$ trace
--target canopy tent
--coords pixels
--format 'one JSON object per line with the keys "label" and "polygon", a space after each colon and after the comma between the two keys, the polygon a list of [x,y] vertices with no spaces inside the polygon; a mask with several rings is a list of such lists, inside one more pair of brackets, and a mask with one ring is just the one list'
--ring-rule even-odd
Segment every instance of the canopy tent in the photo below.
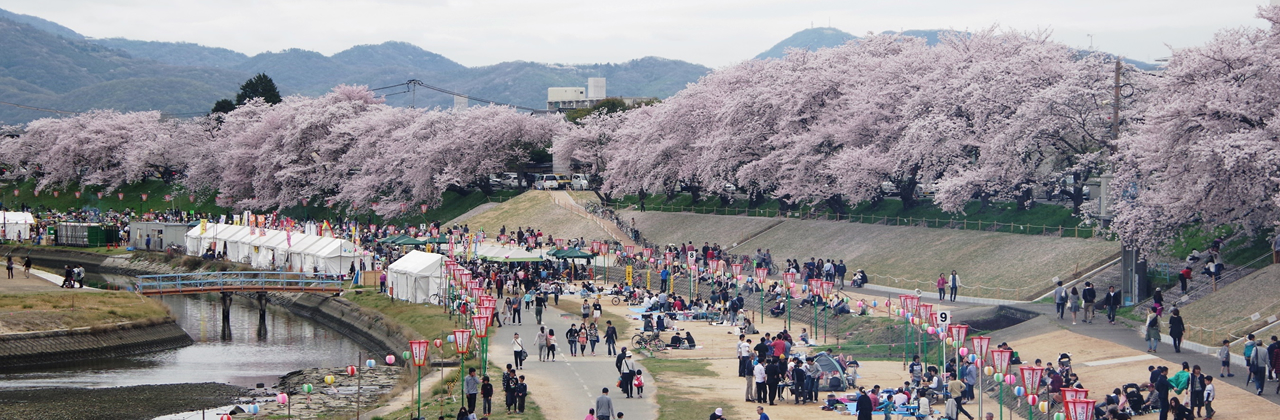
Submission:
{"label": "canopy tent", "polygon": [[445,259],[443,255],[418,251],[411,251],[387,267],[387,281],[390,292],[393,298],[418,303],[428,302],[432,295],[443,294],[445,286],[444,267],[443,263]]}
{"label": "canopy tent", "polygon": [[522,248],[497,246],[489,244],[480,244],[477,248],[475,252],[478,258],[498,262],[535,262],[542,261],[544,257],[525,251]]}
{"label": "canopy tent", "polygon": [[287,233],[283,231],[270,229],[254,229],[253,235],[249,234],[250,227],[210,223],[202,234],[198,225],[187,232],[188,255],[198,256],[212,241],[218,241],[219,250],[225,247],[229,260],[250,264],[257,269],[291,268],[300,271],[316,271],[326,273],[345,273],[350,264],[367,256],[351,242],[336,238],[313,235],[297,232]]}
{"label": "canopy tent", "polygon": [[563,259],[592,259],[598,255],[578,249],[570,248],[571,249],[555,250],[546,253],[547,256]]}
{"label": "canopy tent", "polygon": [[0,214],[0,223],[3,227],[3,239],[8,240],[30,239],[30,232],[31,226],[36,223],[31,213],[25,212],[4,212]]}
{"label": "canopy tent", "polygon": [[407,237],[404,235],[396,235],[394,236],[390,236],[379,240],[376,242],[387,244],[393,244]]}
{"label": "canopy tent", "polygon": [[449,244],[449,238],[443,235],[438,236],[430,236],[424,239],[427,244]]}

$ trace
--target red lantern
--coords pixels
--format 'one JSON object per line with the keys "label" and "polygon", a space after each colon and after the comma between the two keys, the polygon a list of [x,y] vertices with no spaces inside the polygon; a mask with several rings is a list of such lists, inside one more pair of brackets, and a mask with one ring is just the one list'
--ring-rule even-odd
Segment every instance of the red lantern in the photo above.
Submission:
{"label": "red lantern", "polygon": [[38,190],[33,190],[33,193],[35,197],[39,197],[40,193],[40,191]]}
{"label": "red lantern", "polygon": [[357,370],[356,366],[352,365],[349,365],[346,370],[348,375],[350,376],[354,376],[357,374]]}
{"label": "red lantern", "polygon": [[189,194],[191,195],[188,195],[189,202],[194,203],[195,201],[195,195],[193,194]]}
{"label": "red lantern", "polygon": [[[472,324],[475,329],[476,335],[478,337],[483,338],[487,337],[487,332],[489,320],[491,319],[491,316],[487,317],[483,315],[475,315],[471,317]],[[570,343],[571,346],[574,343]]]}
{"label": "red lantern", "polygon": [[731,269],[734,276],[736,277],[740,275],[743,267],[742,264],[741,264],[736,263],[731,265]]}
{"label": "red lantern", "polygon": [[1064,402],[1065,401],[1081,399],[1084,399],[1088,397],[1088,389],[1083,389],[1071,387],[1065,387],[1061,389],[1061,394]]}
{"label": "red lantern", "polygon": [[418,367],[425,366],[429,353],[429,342],[425,340],[415,340],[409,342],[411,350],[413,365]]}
{"label": "red lantern", "polygon": [[1076,399],[1066,400],[1064,404],[1067,418],[1071,420],[1093,420],[1095,412],[1094,409],[1096,401],[1082,398]]}
{"label": "red lantern", "polygon": [[435,339],[433,343],[435,347],[439,349],[442,348],[443,344],[443,340],[441,339]]}
{"label": "red lantern", "polygon": [[55,198],[59,197],[59,191],[54,191],[53,194]]}
{"label": "red lantern", "polygon": [[1004,373],[1007,371],[1012,354],[1012,350],[1008,349],[992,349],[991,353],[993,361],[993,367],[999,372]]}
{"label": "red lantern", "polygon": [[933,321],[933,304],[923,303],[918,305],[921,321],[925,323],[925,325],[931,324]]}
{"label": "red lantern", "polygon": [[788,287],[790,287],[790,285],[793,285],[796,277],[796,273],[790,272],[782,273],[783,281],[789,285]]}
{"label": "red lantern", "polygon": [[20,195],[20,190],[16,189],[13,191],[15,197]]}
{"label": "red lantern", "polygon": [[426,213],[428,211],[429,207],[427,204],[421,204],[420,207],[420,209],[422,213]]}
{"label": "red lantern", "polygon": [[563,238],[556,238],[555,240],[556,248],[559,249],[563,249],[565,241]]}
{"label": "red lantern", "polygon": [[642,250],[643,258],[647,260],[651,258],[653,254],[653,249],[651,248],[645,248]]}
{"label": "red lantern", "polygon": [[118,199],[123,200],[124,194],[124,193],[117,193]]}
{"label": "red lantern", "polygon": [[822,287],[822,291],[823,295],[830,295],[832,292],[834,286],[834,282],[830,281],[822,281],[821,283]]}
{"label": "red lantern", "polygon": [[76,198],[79,199],[81,196],[81,192],[79,191],[75,191],[77,192],[74,192]]}
{"label": "red lantern", "polygon": [[233,417],[229,414],[223,414],[218,418],[221,420],[233,420]]}
{"label": "red lantern", "polygon": [[1040,381],[1043,374],[1044,368],[1033,366],[1021,366],[1020,369],[1023,386],[1027,391],[1027,393],[1033,395],[1037,394],[1040,387]]}
{"label": "red lantern", "polygon": [[97,192],[97,195],[98,199],[102,199],[102,198],[104,194],[103,192]]}
{"label": "red lantern", "polygon": [[631,255],[634,254],[634,250],[635,246],[629,245],[625,246],[624,247],[624,251],[627,255]]}
{"label": "red lantern", "polygon": [[978,336],[971,338],[972,347],[974,352],[980,360],[985,360],[990,341],[990,337]]}
{"label": "red lantern", "polygon": [[457,353],[464,354],[468,352],[469,346],[472,335],[472,331],[467,329],[459,329],[453,331],[455,349]]}
{"label": "red lantern", "polygon": [[963,344],[966,339],[967,333],[969,328],[968,325],[962,325],[952,324],[954,325],[949,325],[948,330],[949,335],[958,343],[958,346],[963,346]]}
{"label": "red lantern", "polygon": [[765,278],[767,277],[768,269],[762,267],[755,269],[755,276],[759,282],[763,283]]}

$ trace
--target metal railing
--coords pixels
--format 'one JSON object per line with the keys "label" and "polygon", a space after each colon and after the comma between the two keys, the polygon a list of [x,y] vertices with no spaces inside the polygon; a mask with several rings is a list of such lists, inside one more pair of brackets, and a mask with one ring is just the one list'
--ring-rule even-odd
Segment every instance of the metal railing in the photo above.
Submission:
{"label": "metal railing", "polygon": [[264,271],[241,272],[209,272],[137,276],[142,279],[155,281],[141,282],[136,283],[137,291],[144,295],[156,295],[202,293],[225,291],[273,291],[296,292],[341,292],[344,283],[343,275],[328,273],[282,272]]}

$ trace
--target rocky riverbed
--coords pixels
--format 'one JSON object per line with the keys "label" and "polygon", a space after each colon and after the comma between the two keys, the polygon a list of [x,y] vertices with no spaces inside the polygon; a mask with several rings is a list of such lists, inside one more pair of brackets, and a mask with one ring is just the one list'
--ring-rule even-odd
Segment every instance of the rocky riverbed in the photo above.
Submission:
{"label": "rocky riverbed", "polygon": [[[392,366],[379,365],[372,369],[361,366],[359,377],[347,375],[346,368],[314,368],[291,372],[282,377],[280,383],[268,389],[251,389],[248,396],[238,399],[236,403],[244,407],[256,402],[260,408],[259,416],[283,416],[290,413],[294,418],[305,419],[340,413],[355,413],[357,400],[356,388],[359,381],[359,397],[361,406],[365,411],[395,387],[404,368]],[[290,395],[290,401],[288,405],[277,403],[276,396],[280,391]],[[331,385],[324,384],[325,375],[333,375],[336,381]],[[303,392],[304,384],[312,384],[312,393]]]}
{"label": "rocky riverbed", "polygon": [[166,414],[223,406],[247,395],[244,388],[224,384],[210,383],[147,385],[99,389],[81,388],[59,388],[0,390],[0,417],[11,419],[47,420],[96,419],[147,420]]}

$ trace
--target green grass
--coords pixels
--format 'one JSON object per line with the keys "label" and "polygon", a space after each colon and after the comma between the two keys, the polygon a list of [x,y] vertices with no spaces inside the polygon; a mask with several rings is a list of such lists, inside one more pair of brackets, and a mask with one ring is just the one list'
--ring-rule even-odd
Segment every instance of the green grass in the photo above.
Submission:
{"label": "green grass", "polygon": [[[1210,231],[1199,226],[1193,226],[1183,230],[1164,251],[1168,255],[1179,259],[1183,258],[1193,250],[1203,251],[1209,248],[1216,237],[1230,238],[1235,234],[1235,230],[1230,226],[1220,226]],[[1222,255],[1229,265],[1241,265],[1246,264],[1262,255],[1271,252],[1271,245],[1267,239],[1272,236],[1274,230],[1268,229],[1249,236],[1244,235],[1228,240],[1224,243]],[[1260,268],[1270,262],[1264,261],[1254,268]]]}
{"label": "green grass", "polygon": [[[451,334],[452,330],[461,326],[459,317],[455,316],[451,318],[447,315],[442,307],[408,303],[394,300],[387,296],[376,293],[347,293],[342,297],[364,308],[379,312],[387,318],[396,322],[400,327],[410,329],[419,336],[427,340],[446,339],[446,335]],[[441,348],[445,351],[446,358],[456,355],[452,347],[447,345]],[[431,357],[436,357],[437,350],[433,348]]]}
{"label": "green grass", "polygon": [[60,291],[56,292],[44,292],[0,294],[0,312],[6,313],[2,323],[7,332],[39,331],[85,327],[124,322],[159,322],[169,317],[168,309],[157,300],[144,298],[129,292],[69,292]]}
{"label": "green grass", "polygon": [[717,374],[709,369],[710,363],[705,361],[685,359],[666,359],[648,358],[642,362],[647,374],[653,377],[664,374],[670,373],[674,373],[692,376],[709,377],[717,376]]}
{"label": "green grass", "polygon": [[[91,209],[120,211],[131,209],[139,213],[172,209],[213,214],[233,214],[231,209],[215,205],[212,194],[196,194],[194,203],[189,199],[190,194],[179,185],[169,185],[153,178],[145,181],[125,186],[104,195],[100,200],[96,193],[104,189],[94,186],[85,187],[80,198],[76,198],[74,194],[80,187],[69,187],[65,189],[46,188],[38,197],[33,193],[37,181],[29,180],[18,182],[0,183],[0,205],[10,209],[20,208],[24,204],[38,210],[53,209],[64,211]],[[364,213],[355,215],[374,223],[417,224],[436,220],[448,221],[482,204],[492,200],[503,201],[521,192],[513,190],[494,190],[493,196],[487,196],[479,191],[460,191],[448,190],[442,194],[441,205],[422,213],[413,208],[406,216],[384,221],[380,216]],[[280,210],[282,215],[291,217],[335,220],[340,216],[351,216],[322,206],[300,206]],[[172,195],[173,201],[164,201],[164,195]],[[12,196],[13,189],[21,191],[17,197]],[[148,194],[147,201],[141,201],[143,193]],[[58,197],[54,197],[54,190],[59,192]],[[123,199],[119,198],[120,193],[124,194]]]}
{"label": "green grass", "polygon": [[686,398],[659,391],[657,397],[659,408],[659,420],[705,420],[715,408],[723,408],[726,418],[746,418],[738,416],[738,406],[724,401],[720,405],[712,404],[707,401]]}
{"label": "green grass", "polygon": [[[1029,210],[1018,210],[1014,203],[999,202],[991,203],[984,208],[978,200],[968,203],[961,214],[948,213],[935,206],[927,199],[921,201],[919,206],[904,210],[902,201],[889,199],[875,203],[864,202],[838,214],[824,203],[812,206],[804,205],[789,210],[793,217],[814,211],[819,219],[841,220],[898,225],[923,225],[931,227],[957,226],[969,229],[1016,233],[1042,234],[1064,228],[1071,229],[1063,232],[1064,236],[1087,238],[1092,236],[1092,229],[1074,229],[1081,225],[1081,219],[1072,215],[1072,209],[1068,207],[1039,203]],[[726,202],[717,196],[710,196],[695,202],[690,194],[679,194],[668,200],[666,195],[649,196],[645,201],[646,211],[689,212],[704,214],[737,215],[772,217],[779,216],[780,203],[776,200],[768,200],[754,206],[746,200],[734,200]],[[638,196],[631,195],[614,201],[615,205],[623,207],[639,204]]]}

